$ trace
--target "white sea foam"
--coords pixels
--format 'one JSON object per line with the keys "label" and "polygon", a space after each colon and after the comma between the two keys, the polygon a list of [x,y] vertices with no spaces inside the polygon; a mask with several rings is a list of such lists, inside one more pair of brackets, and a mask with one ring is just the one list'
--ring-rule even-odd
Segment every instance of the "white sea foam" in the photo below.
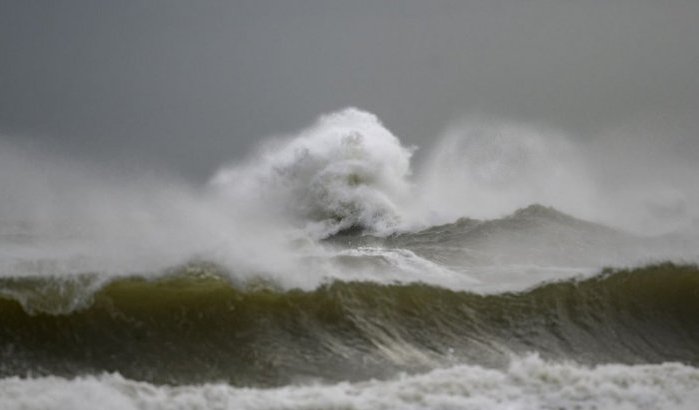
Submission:
{"label": "white sea foam", "polygon": [[424,258],[407,249],[371,247],[360,247],[356,248],[336,250],[331,260],[340,268],[335,270],[335,279],[346,280],[363,280],[381,283],[404,282],[420,282],[431,283],[455,289],[471,289],[480,282],[467,273],[449,268]]}
{"label": "white sea foam", "polygon": [[507,369],[499,370],[463,365],[412,376],[404,375],[391,380],[327,385],[293,385],[272,389],[238,388],[223,384],[170,387],[129,380],[117,374],[109,374],[68,379],[56,377],[22,379],[15,377],[0,380],[0,401],[7,410],[54,409],[58,410],[105,409],[133,410],[180,409],[365,409],[584,409],[694,409],[699,398],[699,369],[672,363],[653,365],[603,365],[591,368],[569,363],[551,363],[532,355],[513,360]]}

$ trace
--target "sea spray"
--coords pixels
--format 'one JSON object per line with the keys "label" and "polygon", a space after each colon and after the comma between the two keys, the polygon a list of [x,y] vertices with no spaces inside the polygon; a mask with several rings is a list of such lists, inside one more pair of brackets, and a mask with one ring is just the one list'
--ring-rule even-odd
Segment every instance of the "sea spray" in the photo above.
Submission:
{"label": "sea spray", "polygon": [[[373,114],[352,108],[322,116],[314,125],[291,136],[267,143],[243,161],[219,169],[205,186],[195,186],[171,178],[133,173],[109,176],[94,167],[10,147],[0,146],[0,187],[7,200],[0,201],[0,276],[38,276],[96,272],[106,276],[153,273],[197,258],[223,264],[239,278],[265,275],[289,287],[313,288],[325,278],[351,279],[362,276],[336,263],[338,251],[321,240],[342,232],[383,237],[414,231],[465,216],[499,216],[535,201],[559,206],[575,215],[604,214],[599,209],[589,210],[595,202],[594,185],[590,180],[577,150],[562,134],[514,124],[457,127],[438,144],[413,176],[410,162],[414,148],[403,145]],[[625,253],[622,258],[584,259],[591,266],[630,262]],[[529,248],[510,243],[505,260],[511,262]],[[458,251],[485,260],[466,245]],[[389,265],[391,278],[403,276],[402,270]],[[442,272],[460,270],[449,266],[440,268]],[[413,274],[405,274],[406,281],[418,279]],[[538,264],[552,264],[549,259]]]}
{"label": "sea spray", "polygon": [[352,108],[320,117],[315,125],[291,138],[273,145],[268,144],[255,156],[242,164],[221,170],[212,178],[212,185],[232,202],[262,203],[274,212],[286,215],[317,237],[325,237],[341,230],[357,227],[372,233],[392,232],[404,222],[404,208],[409,199],[410,187],[409,179],[412,149],[402,146],[399,140],[384,127],[375,115]]}
{"label": "sea spray", "polygon": [[430,216],[432,224],[449,222],[459,217],[486,218],[498,217],[533,203],[540,203],[586,218],[595,217],[596,192],[594,183],[586,167],[582,154],[564,133],[523,124],[492,123],[474,121],[458,123],[450,128],[428,154],[416,177],[417,197],[428,207],[423,212]]}

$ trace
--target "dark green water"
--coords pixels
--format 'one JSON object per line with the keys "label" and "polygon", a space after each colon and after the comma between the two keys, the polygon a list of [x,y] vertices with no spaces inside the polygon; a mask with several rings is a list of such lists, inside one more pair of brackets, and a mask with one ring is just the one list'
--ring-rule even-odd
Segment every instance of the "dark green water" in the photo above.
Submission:
{"label": "dark green water", "polygon": [[50,279],[0,279],[0,375],[75,375],[117,371],[128,378],[159,383],[186,384],[209,381],[226,381],[236,385],[272,386],[311,380],[336,381],[390,376],[398,370],[417,372],[442,364],[465,362],[497,367],[504,365],[512,353],[538,352],[545,358],[572,360],[583,363],[659,363],[672,360],[699,366],[699,268],[665,263],[632,270],[605,271],[593,278],[544,284],[524,292],[486,295],[454,291],[422,284],[385,285],[360,282],[331,282],[313,291],[280,291],[267,286],[233,285],[210,267],[206,274],[175,272],[157,279],[125,278],[97,288],[91,275],[70,281]]}

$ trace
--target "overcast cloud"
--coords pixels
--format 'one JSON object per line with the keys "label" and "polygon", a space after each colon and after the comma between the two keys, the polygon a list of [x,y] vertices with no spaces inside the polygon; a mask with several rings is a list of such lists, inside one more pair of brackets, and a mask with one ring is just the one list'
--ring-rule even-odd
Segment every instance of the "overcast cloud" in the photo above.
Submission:
{"label": "overcast cloud", "polygon": [[[374,113],[407,144],[428,148],[451,123],[474,116],[544,125],[561,130],[600,154],[600,166],[616,161],[648,160],[659,146],[666,157],[685,165],[699,159],[699,74],[699,1],[414,1],[337,0],[229,1],[47,1],[5,0],[0,3],[0,135],[7,141],[74,158],[125,167],[166,170],[197,181],[207,178],[221,163],[242,157],[258,141],[274,134],[290,133],[310,123],[319,114],[353,105]],[[641,147],[629,154],[629,145]]]}

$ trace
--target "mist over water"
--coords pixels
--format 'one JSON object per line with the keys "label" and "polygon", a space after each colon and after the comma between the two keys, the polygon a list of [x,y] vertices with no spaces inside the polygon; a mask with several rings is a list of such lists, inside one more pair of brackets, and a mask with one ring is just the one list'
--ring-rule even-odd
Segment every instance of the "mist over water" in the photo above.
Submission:
{"label": "mist over water", "polygon": [[[210,260],[226,265],[242,276],[264,273],[291,286],[312,286],[326,276],[343,275],[335,263],[308,266],[310,256],[328,255],[328,248],[317,241],[348,229],[361,229],[364,233],[383,236],[393,233],[414,231],[464,218],[495,219],[536,202],[582,218],[646,234],[693,229],[691,222],[678,227],[672,211],[689,221],[697,212],[690,195],[673,188],[665,192],[634,190],[639,184],[631,174],[624,184],[630,188],[609,196],[584,151],[562,133],[526,125],[471,121],[452,126],[417,166],[410,162],[416,147],[405,146],[373,114],[351,108],[320,117],[312,126],[293,135],[268,141],[244,161],[221,167],[204,187],[161,175],[128,172],[116,175],[96,165],[69,161],[35,150],[20,149],[4,143],[0,155],[0,185],[3,195],[0,212],[3,275],[49,275],[92,271],[116,274],[155,271],[196,259]],[[659,216],[636,217],[649,207]],[[652,203],[636,199],[651,194]]]}
{"label": "mist over water", "polygon": [[[233,262],[243,270],[273,268],[284,256],[282,252],[263,253],[263,242],[273,250],[277,241],[288,241],[273,229],[274,214],[251,216],[253,209],[221,202],[208,189],[191,186],[175,179],[133,172],[109,177],[99,169],[30,152],[2,150],[3,192],[9,200],[3,201],[1,217],[5,275],[26,274],[67,274],[89,271],[118,274],[151,271],[182,263],[198,256]],[[240,240],[243,231],[247,240]]]}
{"label": "mist over water", "polygon": [[600,217],[599,210],[595,209],[597,194],[594,182],[579,151],[565,135],[551,130],[540,130],[527,125],[482,123],[474,122],[463,123],[450,129],[428,157],[418,177],[420,197],[428,204],[429,208],[443,223],[465,216],[482,219],[490,219],[500,217],[533,203],[541,203],[587,219]]}

